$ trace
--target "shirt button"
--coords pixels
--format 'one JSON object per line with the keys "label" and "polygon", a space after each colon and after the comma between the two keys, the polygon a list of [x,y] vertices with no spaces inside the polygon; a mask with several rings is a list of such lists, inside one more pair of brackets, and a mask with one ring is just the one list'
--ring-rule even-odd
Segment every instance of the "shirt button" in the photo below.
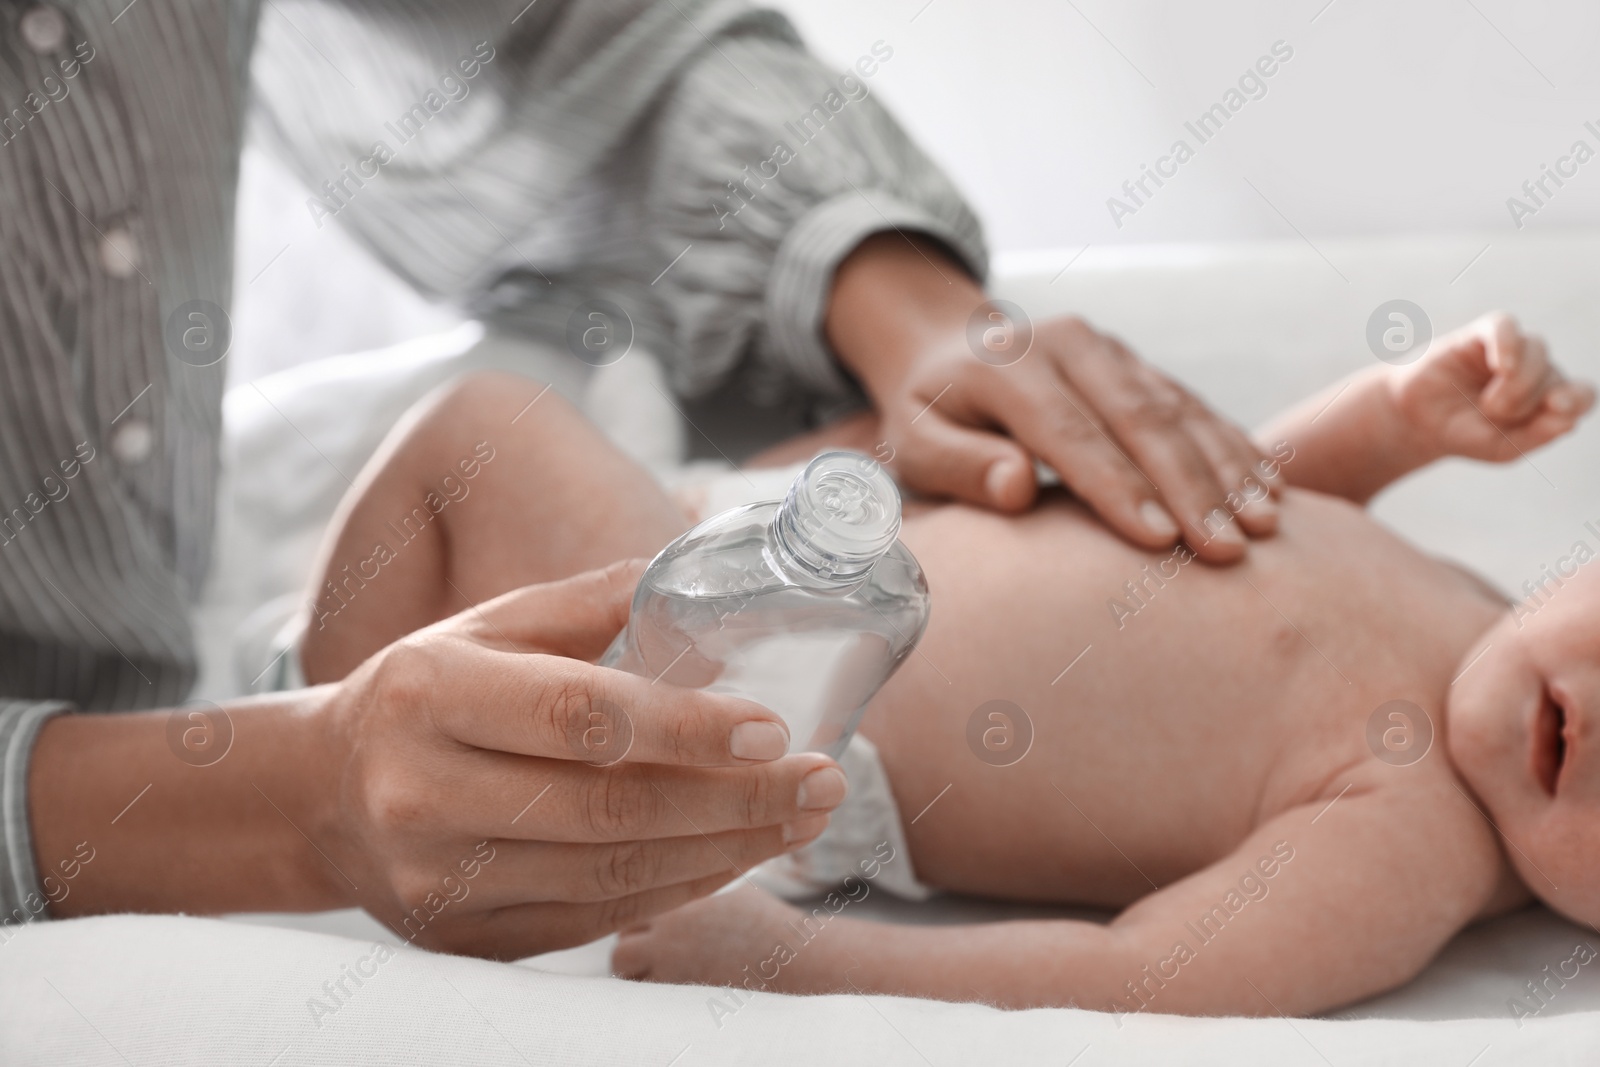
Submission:
{"label": "shirt button", "polygon": [[111,442],[112,453],[119,463],[130,466],[141,464],[149,457],[153,449],[154,435],[150,424],[142,419],[130,418],[121,425],[114,433]]}
{"label": "shirt button", "polygon": [[34,53],[42,55],[58,51],[64,43],[67,35],[67,23],[60,11],[48,6],[42,5],[29,9],[20,19],[20,31],[25,42]]}
{"label": "shirt button", "polygon": [[129,278],[138,271],[139,257],[139,245],[126,227],[117,226],[104,232],[98,250],[100,264],[106,273],[116,278]]}

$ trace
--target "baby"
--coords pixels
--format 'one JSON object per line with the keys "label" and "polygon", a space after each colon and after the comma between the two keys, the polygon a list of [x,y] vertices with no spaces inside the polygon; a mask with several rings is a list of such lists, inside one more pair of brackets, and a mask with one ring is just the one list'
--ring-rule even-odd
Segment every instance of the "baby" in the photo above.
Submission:
{"label": "baby", "polygon": [[[888,778],[907,854],[878,848],[873,867],[903,865],[924,886],[1012,900],[1116,909],[1110,924],[1062,919],[932,927],[871,924],[820,906],[805,912],[751,887],[707,898],[622,934],[613,965],[624,976],[800,992],[862,991],[1040,1006],[1209,1014],[1314,1014],[1385,991],[1410,979],[1465,925],[1541,900],[1578,923],[1600,923],[1600,568],[1544,584],[1534,605],[1512,605],[1471,574],[1421,553],[1370,519],[1361,505],[1390,481],[1447,454],[1506,462],[1569,431],[1594,401],[1590,388],[1562,380],[1540,340],[1495,314],[1438,339],[1418,363],[1373,368],[1280,417],[1257,437],[1272,459],[1239,488],[1239,509],[1280,483],[1279,531],[1233,568],[1206,567],[1184,546],[1153,554],[1120,540],[1064,493],[1015,518],[957,506],[909,506],[901,537],[926,569],[935,611],[920,648],[869,704],[861,727]],[[329,545],[301,658],[310,681],[337,679],[386,642],[508,589],[655,552],[688,525],[673,501],[558,398],[519,378],[469,378],[400,426],[347,500]]]}

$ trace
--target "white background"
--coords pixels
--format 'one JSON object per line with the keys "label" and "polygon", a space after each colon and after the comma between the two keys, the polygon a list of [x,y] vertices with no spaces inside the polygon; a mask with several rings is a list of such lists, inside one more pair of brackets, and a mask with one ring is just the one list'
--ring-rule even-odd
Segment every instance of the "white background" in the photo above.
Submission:
{"label": "white background", "polygon": [[[1600,119],[1600,4],[1578,0],[1239,0],[1199,3],[1176,0],[788,0],[783,4],[817,53],[842,68],[882,39],[895,53],[869,84],[965,191],[985,220],[993,247],[1001,253],[1034,251],[1035,266],[1131,244],[1272,239],[1322,241],[1377,234],[1472,232],[1502,247],[1532,233],[1600,223],[1600,158],[1588,163],[1518,232],[1505,201],[1581,137],[1600,147],[1582,123]],[[310,229],[303,191],[258,152],[249,152],[241,195],[233,374],[236,381],[307,359],[390,343],[453,322],[449,310],[425,308],[332,227]],[[1197,156],[1118,229],[1105,201],[1159,156],[1278,39],[1295,53],[1215,138],[1197,148]]]}
{"label": "white background", "polygon": [[[1583,135],[1586,118],[1600,121],[1600,3],[1571,0],[1229,0],[1218,2],[1094,0],[892,0],[803,0],[785,5],[816,50],[835,63],[852,58],[878,37],[897,49],[872,86],[962,185],[983,214],[999,249],[1076,247],[1084,244],[1295,237],[1287,224],[1244,181],[1250,180],[1300,230],[1311,237],[1496,228],[1515,233],[1504,200]],[[1210,107],[1276,39],[1290,44],[1295,54],[1269,81],[1266,97],[1248,103],[1137,216],[1114,228],[1104,201],[1183,133],[1182,123]],[[1529,227],[1600,223],[1599,158],[1559,191]]]}

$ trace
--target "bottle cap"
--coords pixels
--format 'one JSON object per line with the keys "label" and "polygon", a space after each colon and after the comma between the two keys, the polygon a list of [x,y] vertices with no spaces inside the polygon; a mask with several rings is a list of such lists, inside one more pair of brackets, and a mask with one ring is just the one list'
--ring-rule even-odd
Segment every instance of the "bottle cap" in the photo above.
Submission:
{"label": "bottle cap", "polygon": [[775,521],[776,536],[784,549],[812,573],[837,582],[854,581],[867,573],[878,559],[894,544],[901,522],[901,499],[893,480],[879,464],[864,455],[835,450],[815,457],[791,486]]}

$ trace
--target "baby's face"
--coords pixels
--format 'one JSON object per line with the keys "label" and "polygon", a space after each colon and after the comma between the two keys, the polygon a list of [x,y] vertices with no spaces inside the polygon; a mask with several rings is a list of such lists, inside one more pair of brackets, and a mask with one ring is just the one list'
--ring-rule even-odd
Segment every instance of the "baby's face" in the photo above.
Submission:
{"label": "baby's face", "polygon": [[[1483,803],[1507,844],[1506,853],[1528,887],[1549,905],[1581,923],[1600,924],[1600,565],[1588,565],[1560,587],[1548,586],[1549,595],[1510,614],[1487,634],[1488,650],[1452,686],[1447,707],[1449,749],[1453,762]],[[1483,648],[1482,642],[1470,649],[1469,658]]]}

